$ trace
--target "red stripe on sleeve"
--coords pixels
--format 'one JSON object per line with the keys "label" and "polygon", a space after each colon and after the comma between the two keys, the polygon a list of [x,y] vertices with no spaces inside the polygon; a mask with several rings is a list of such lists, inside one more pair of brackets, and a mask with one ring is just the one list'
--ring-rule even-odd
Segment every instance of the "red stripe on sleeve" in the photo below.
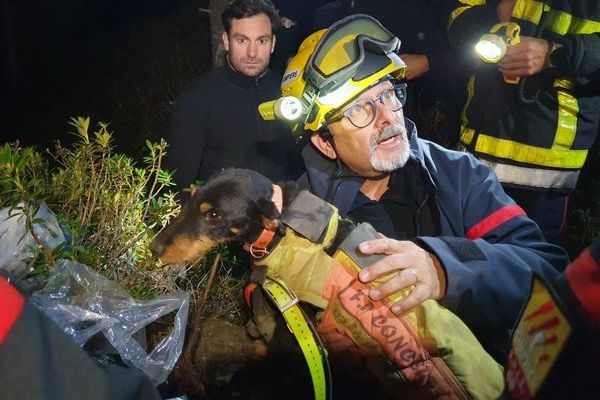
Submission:
{"label": "red stripe on sleeve", "polygon": [[467,231],[466,236],[469,239],[475,239],[483,236],[505,222],[517,216],[526,216],[525,211],[517,204],[505,206],[496,211],[472,227]]}
{"label": "red stripe on sleeve", "polygon": [[593,257],[588,248],[578,256],[566,270],[566,275],[568,283],[588,317],[594,324],[600,324],[600,267],[597,262]]}
{"label": "red stripe on sleeve", "polygon": [[24,306],[24,299],[19,292],[8,283],[4,278],[0,277],[0,345],[2,344],[18,318]]}

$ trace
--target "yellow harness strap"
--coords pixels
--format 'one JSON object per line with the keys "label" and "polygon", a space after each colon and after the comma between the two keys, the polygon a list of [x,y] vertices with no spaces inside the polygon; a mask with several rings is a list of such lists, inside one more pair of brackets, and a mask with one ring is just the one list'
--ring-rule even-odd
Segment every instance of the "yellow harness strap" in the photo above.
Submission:
{"label": "yellow harness strap", "polygon": [[296,339],[302,351],[308,366],[313,384],[315,400],[323,400],[331,398],[331,385],[329,384],[329,366],[326,351],[321,342],[314,328],[300,308],[299,301],[295,295],[284,283],[265,277],[262,287],[273,303],[278,308],[285,320],[288,328],[292,333]]}

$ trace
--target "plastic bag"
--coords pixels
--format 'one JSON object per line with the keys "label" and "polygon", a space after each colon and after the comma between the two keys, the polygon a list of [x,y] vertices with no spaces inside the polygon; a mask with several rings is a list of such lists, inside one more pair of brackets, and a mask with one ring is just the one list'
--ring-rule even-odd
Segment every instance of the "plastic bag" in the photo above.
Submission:
{"label": "plastic bag", "polygon": [[[36,244],[33,237],[26,227],[26,218],[22,210],[24,204],[20,204],[13,209],[5,208],[0,210],[0,269],[5,275],[9,276],[12,280],[17,281],[24,277],[29,272],[29,266],[27,262],[32,255],[32,249]],[[65,237],[58,223],[54,214],[49,210],[44,202],[42,202],[34,218],[41,222],[33,224],[33,229],[36,235],[42,243],[44,247],[52,249],[65,241]]]}
{"label": "plastic bag", "polygon": [[[85,344],[93,335],[101,332],[127,365],[135,367],[145,372],[156,386],[166,380],[181,353],[185,337],[185,330],[189,307],[189,296],[187,292],[164,295],[148,301],[133,299],[115,283],[103,277],[90,268],[82,264],[67,260],[60,260],[55,267],[45,287],[32,295],[31,301],[81,345]],[[177,310],[173,327],[169,335],[165,337],[148,353],[133,336],[160,317]]]}

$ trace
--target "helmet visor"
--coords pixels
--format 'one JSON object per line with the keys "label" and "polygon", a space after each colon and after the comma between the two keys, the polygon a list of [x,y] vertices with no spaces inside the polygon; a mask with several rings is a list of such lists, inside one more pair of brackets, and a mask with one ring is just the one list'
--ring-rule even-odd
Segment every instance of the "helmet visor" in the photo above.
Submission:
{"label": "helmet visor", "polygon": [[305,80],[314,86],[320,94],[325,94],[337,88],[354,76],[364,59],[366,50],[378,54],[385,54],[397,51],[400,44],[400,40],[390,32],[375,19],[367,15],[358,14],[344,18],[331,26],[320,41],[311,58],[304,73]]}

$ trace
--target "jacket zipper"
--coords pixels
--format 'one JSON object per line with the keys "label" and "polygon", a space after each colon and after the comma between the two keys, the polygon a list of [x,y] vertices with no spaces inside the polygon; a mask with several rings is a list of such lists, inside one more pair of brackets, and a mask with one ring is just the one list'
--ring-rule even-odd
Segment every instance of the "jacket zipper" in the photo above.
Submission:
{"label": "jacket zipper", "polygon": [[426,195],[424,199],[419,205],[416,211],[415,212],[415,237],[419,236],[420,232],[420,228],[418,215],[421,211],[427,202],[429,198],[429,193],[426,193]]}
{"label": "jacket zipper", "polygon": [[336,198],[339,192],[341,186],[341,182],[338,182],[334,189],[334,190],[331,196],[330,197],[331,201],[330,202],[331,204],[337,207],[336,202]]}

